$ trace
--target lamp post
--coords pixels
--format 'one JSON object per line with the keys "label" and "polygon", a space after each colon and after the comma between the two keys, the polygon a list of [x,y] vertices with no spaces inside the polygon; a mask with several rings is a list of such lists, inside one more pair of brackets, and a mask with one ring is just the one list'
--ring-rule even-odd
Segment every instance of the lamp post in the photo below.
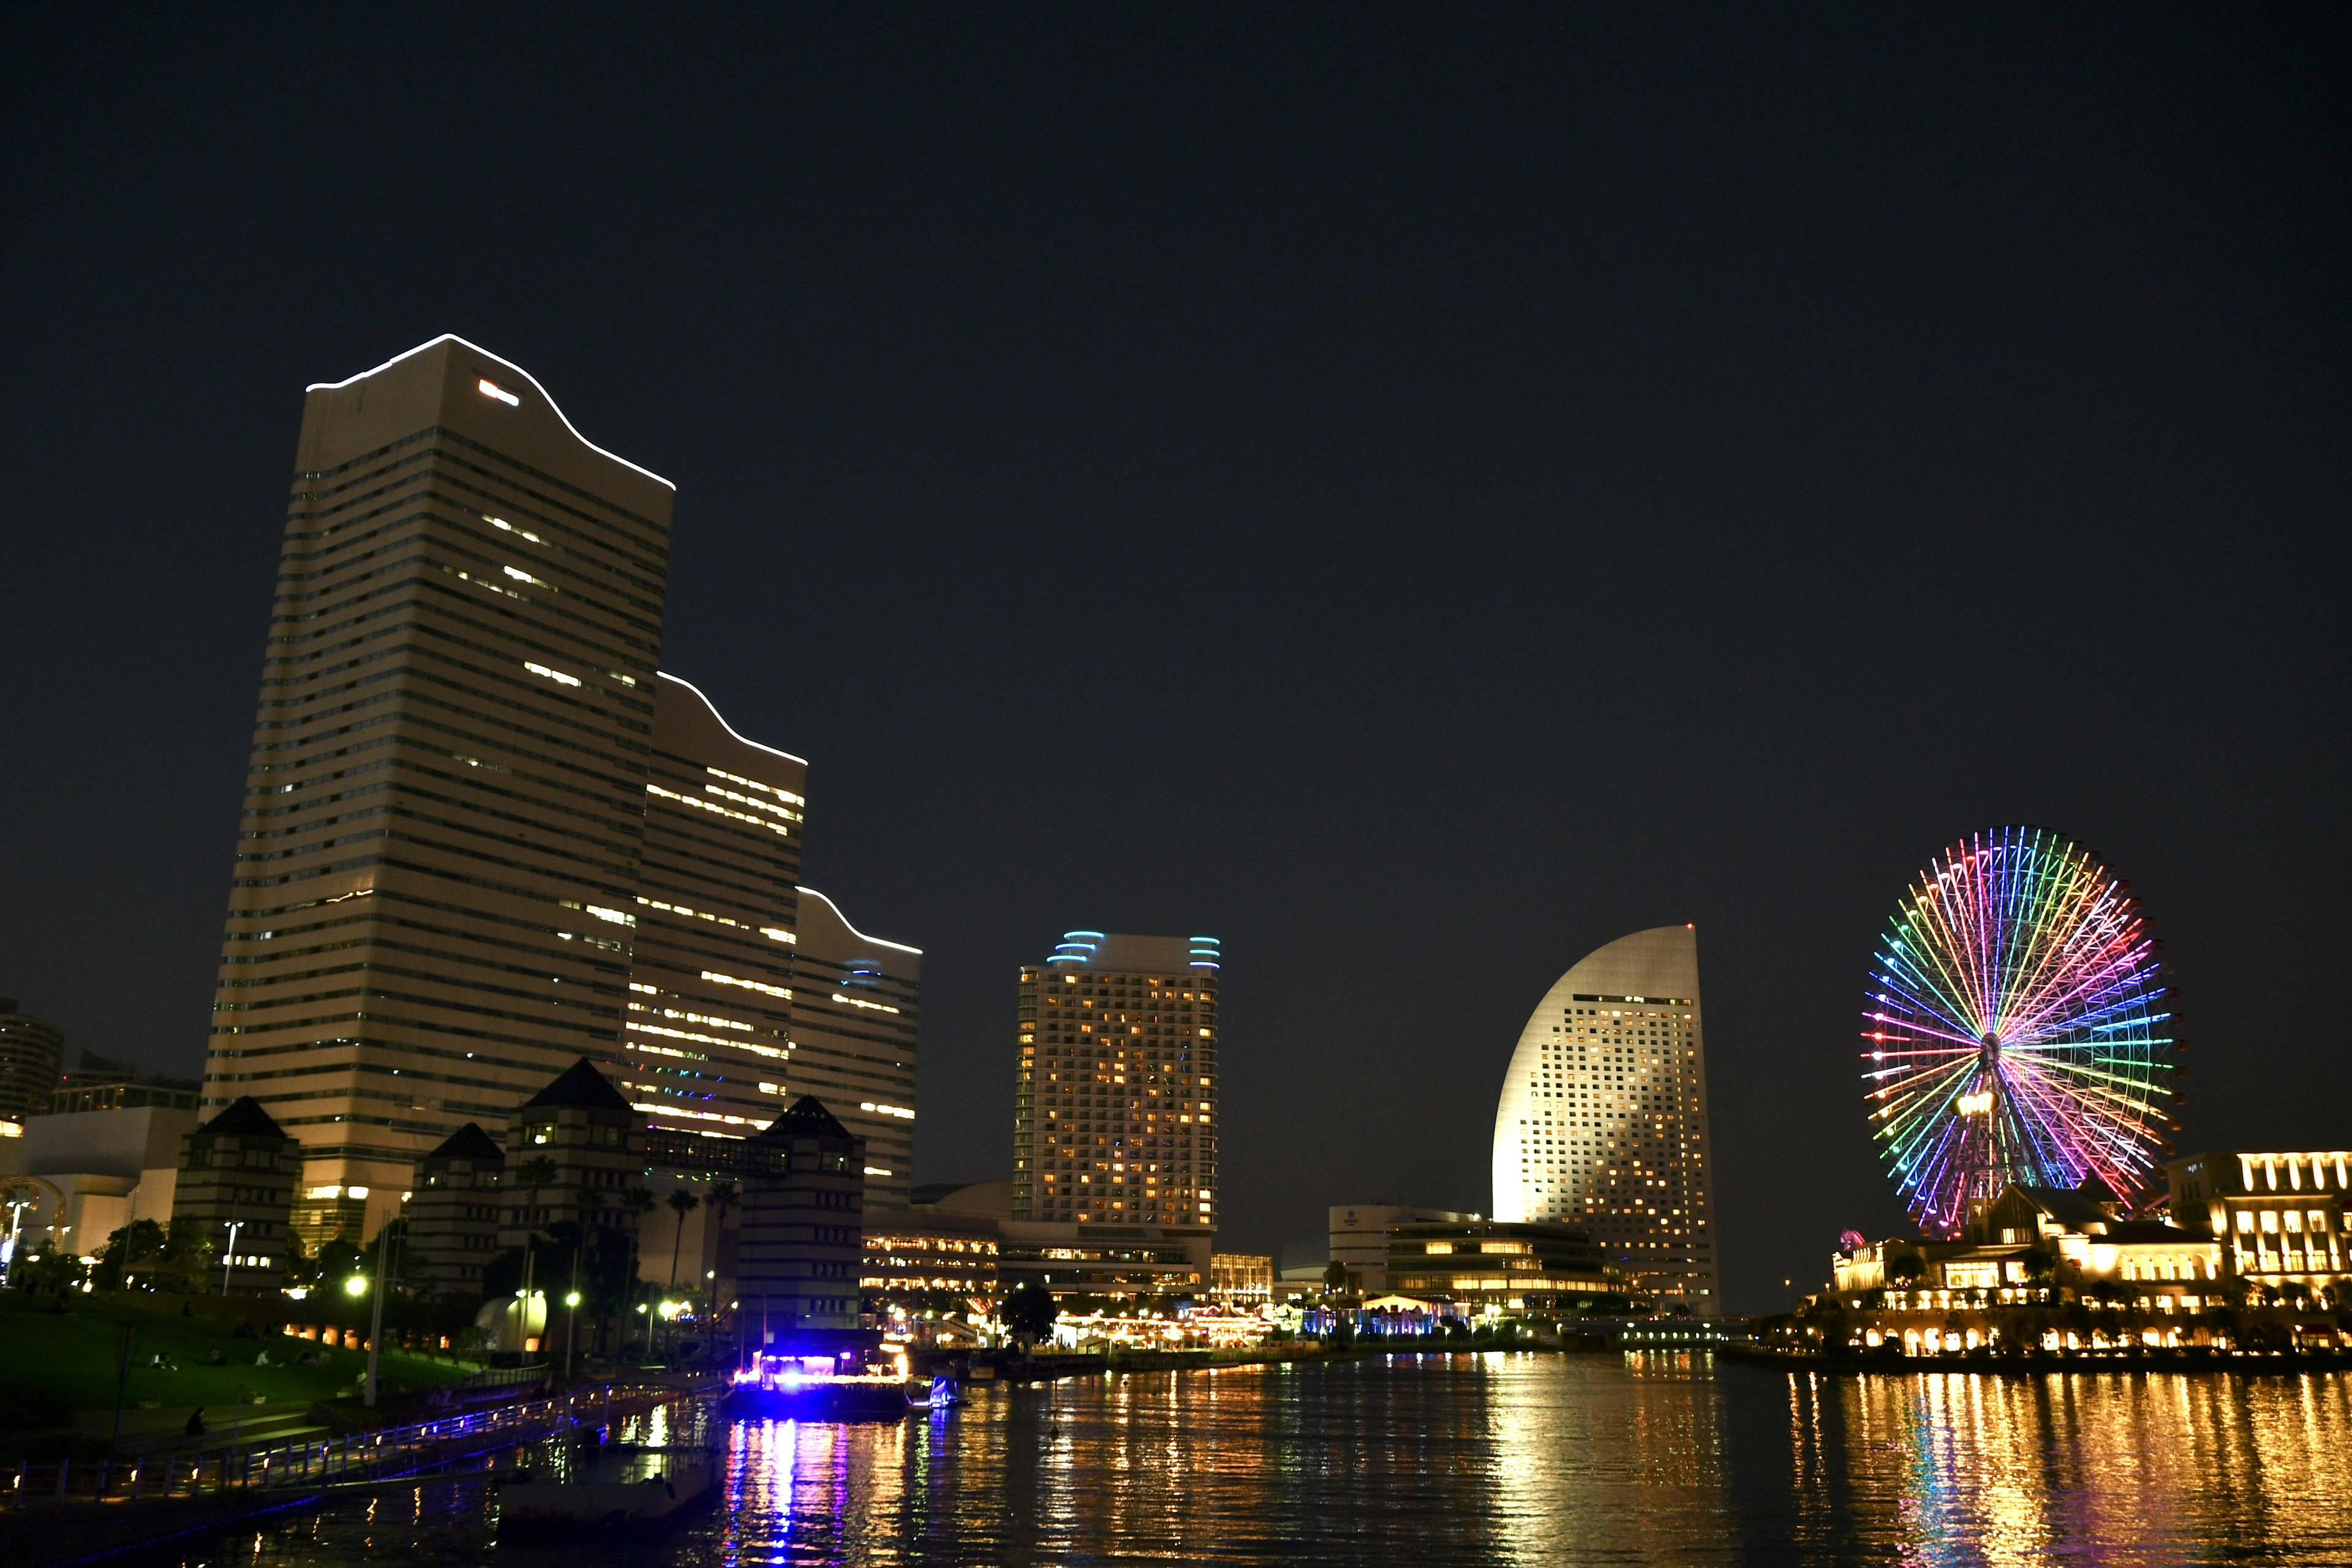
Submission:
{"label": "lamp post", "polygon": [[225,1298],[229,1293],[230,1280],[236,1262],[236,1236],[244,1222],[236,1220],[226,1221],[228,1233],[228,1247],[224,1266],[224,1279],[222,1294]]}
{"label": "lamp post", "polygon": [[388,1251],[391,1221],[387,1220],[379,1232],[379,1257],[375,1278],[371,1331],[368,1342],[363,1403],[365,1408],[373,1408],[377,1402],[379,1350],[383,1330]]}
{"label": "lamp post", "polygon": [[579,1285],[580,1258],[585,1237],[583,1229],[582,1235],[574,1240],[572,1253],[570,1288],[566,1295],[567,1317],[565,1376],[567,1384],[572,1376],[576,1334],[577,1309],[582,1300]]}

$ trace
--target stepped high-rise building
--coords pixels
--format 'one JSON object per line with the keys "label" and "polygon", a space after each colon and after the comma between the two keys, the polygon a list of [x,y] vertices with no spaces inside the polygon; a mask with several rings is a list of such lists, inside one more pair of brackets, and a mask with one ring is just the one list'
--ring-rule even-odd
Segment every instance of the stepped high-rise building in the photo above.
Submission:
{"label": "stepped high-rise building", "polygon": [[1216,939],[1139,936],[1077,931],[1068,933],[1049,960],[1020,972],[1013,1206],[1015,1219],[1214,1227],[1216,1216],[1217,986],[1221,961]]}
{"label": "stepped high-rise building", "polygon": [[1599,948],[1570,969],[1543,998],[1518,1041],[1498,1106],[1493,1148],[1494,1216],[1503,1222],[1559,1221],[1585,1229],[1640,1289],[1706,1315],[1720,1310],[1701,1005],[1694,927],[1675,926],[1636,932]]}
{"label": "stepped high-rise building", "polygon": [[[305,1224],[322,1234],[368,1230],[396,1209],[415,1162],[471,1121],[496,1133],[524,1100],[583,1056],[614,1079],[656,1135],[747,1138],[803,1093],[793,1067],[799,853],[806,764],[734,734],[696,689],[658,673],[674,486],[582,438],[531,375],[461,340],[444,336],[351,380],[308,390],[215,1002],[205,1107],[251,1096],[303,1148]],[[905,1039],[858,1100],[894,1108],[875,1117],[911,1136],[915,958],[893,949]],[[812,1035],[829,1038],[829,1014],[810,1016]],[[818,963],[829,998],[835,961]]]}

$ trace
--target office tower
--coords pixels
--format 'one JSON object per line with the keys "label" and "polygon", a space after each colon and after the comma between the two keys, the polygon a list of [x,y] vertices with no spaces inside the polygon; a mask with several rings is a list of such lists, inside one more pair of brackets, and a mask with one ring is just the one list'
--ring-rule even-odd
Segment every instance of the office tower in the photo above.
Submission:
{"label": "office tower", "polygon": [[192,1222],[215,1250],[214,1263],[228,1292],[268,1293],[280,1289],[288,1261],[295,1192],[303,1172],[302,1149],[252,1097],[242,1097],[185,1135],[172,1209],[173,1223]]}
{"label": "office tower", "polygon": [[469,1120],[499,1121],[576,1058],[615,1058],[626,998],[674,487],[585,441],[527,372],[446,335],[346,382],[310,387],[306,399],[226,926],[206,1085],[207,1107],[250,1096],[302,1144],[310,1192],[392,1214],[416,1160]]}
{"label": "office tower", "polygon": [[478,1123],[467,1122],[416,1163],[405,1215],[407,1228],[403,1273],[404,1284],[425,1294],[480,1295],[485,1267],[497,1253],[504,1152]]}
{"label": "office tower", "polygon": [[788,1104],[797,892],[806,763],[739,736],[696,687],[666,674],[656,680],[652,756],[646,785],[645,844],[637,897],[619,1081],[628,1099],[657,1131],[748,1138]]}
{"label": "office tower", "polygon": [[1572,967],[1547,994],[1520,1037],[1498,1105],[1493,1148],[1494,1217],[1502,1222],[1560,1221],[1586,1230],[1637,1288],[1706,1316],[1720,1310],[1696,928],[1680,925],[1635,932],[1598,949]]}
{"label": "office tower", "polygon": [[904,1207],[908,1202],[916,1120],[915,1079],[921,955],[919,950],[858,932],[826,896],[804,886],[802,892],[793,1009],[793,1091],[817,1096],[862,1145],[867,1202],[881,1207]]}
{"label": "office tower", "polygon": [[16,1000],[0,997],[0,1121],[21,1124],[27,1117],[48,1112],[63,1060],[64,1037],[55,1027],[19,1011]]}
{"label": "office tower", "polygon": [[1019,1219],[1198,1226],[1213,1230],[1215,1223],[1218,942],[1209,937],[1184,939],[1076,931],[1067,934],[1048,961],[1021,971],[1014,1147],[1014,1216]]}
{"label": "office tower", "polygon": [[864,1145],[814,1096],[804,1096],[753,1138],[750,1151],[759,1167],[744,1187],[736,1296],[742,1339],[783,1352],[829,1352],[847,1347],[858,1333],[865,1185],[861,1173],[867,1154]]}

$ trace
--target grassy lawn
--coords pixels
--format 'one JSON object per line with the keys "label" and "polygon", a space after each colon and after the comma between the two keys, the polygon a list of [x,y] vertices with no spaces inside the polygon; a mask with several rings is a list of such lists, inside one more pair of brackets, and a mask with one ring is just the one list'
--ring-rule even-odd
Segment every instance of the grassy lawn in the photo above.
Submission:
{"label": "grassy lawn", "polygon": [[[270,1402],[325,1400],[349,1391],[364,1373],[365,1352],[330,1348],[263,1327],[257,1337],[239,1337],[235,1319],[181,1315],[180,1299],[128,1294],[73,1296],[63,1313],[51,1310],[55,1299],[0,1291],[0,1405],[65,1402],[80,1410],[113,1407],[125,1330],[132,1333],[126,1405],[150,1400],[165,1406],[226,1406],[259,1397]],[[389,1350],[380,1359],[379,1381],[388,1390],[425,1388],[455,1380],[463,1369]],[[149,1363],[159,1352],[171,1365],[160,1369]],[[293,1364],[307,1353],[315,1364]]]}

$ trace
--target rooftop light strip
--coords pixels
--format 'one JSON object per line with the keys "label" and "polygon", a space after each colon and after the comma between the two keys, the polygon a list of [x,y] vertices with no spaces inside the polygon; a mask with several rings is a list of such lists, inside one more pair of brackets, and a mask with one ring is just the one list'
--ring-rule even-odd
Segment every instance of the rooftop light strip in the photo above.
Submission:
{"label": "rooftop light strip", "polygon": [[453,333],[445,333],[394,357],[377,366],[340,382],[310,384],[305,391],[339,390],[367,379],[444,342],[454,342],[509,370],[529,384],[580,445],[674,491],[677,489],[673,482],[584,438],[542,386],[528,371]]}

